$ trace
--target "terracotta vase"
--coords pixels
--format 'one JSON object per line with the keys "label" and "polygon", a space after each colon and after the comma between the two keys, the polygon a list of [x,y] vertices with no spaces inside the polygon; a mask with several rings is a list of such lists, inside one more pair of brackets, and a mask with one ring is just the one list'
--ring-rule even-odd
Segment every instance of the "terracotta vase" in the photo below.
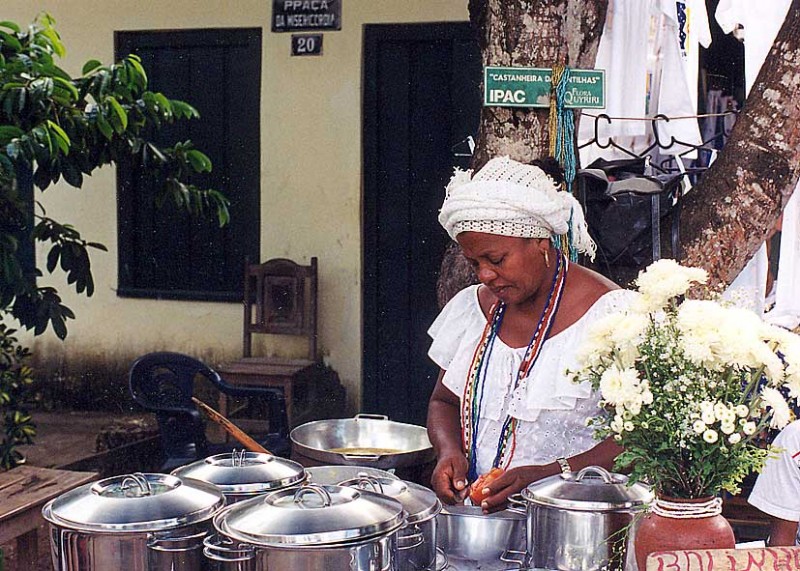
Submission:
{"label": "terracotta vase", "polygon": [[[667,517],[650,512],[639,521],[634,542],[636,560],[639,571],[645,571],[647,556],[652,552],[694,549],[723,549],[735,547],[735,536],[729,523],[721,514],[695,518],[679,518]],[[662,497],[665,501],[676,503],[697,504],[709,501],[713,498],[685,499]]]}

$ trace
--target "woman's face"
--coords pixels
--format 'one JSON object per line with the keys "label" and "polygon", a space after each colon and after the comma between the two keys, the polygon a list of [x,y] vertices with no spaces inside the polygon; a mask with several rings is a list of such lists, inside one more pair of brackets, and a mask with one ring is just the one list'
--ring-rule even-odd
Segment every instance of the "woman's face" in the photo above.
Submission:
{"label": "woman's face", "polygon": [[471,264],[479,281],[490,289],[495,296],[506,303],[512,305],[528,301],[539,289],[547,270],[544,260],[544,252],[550,248],[549,240],[512,237],[474,232],[462,232],[456,237],[464,255]]}

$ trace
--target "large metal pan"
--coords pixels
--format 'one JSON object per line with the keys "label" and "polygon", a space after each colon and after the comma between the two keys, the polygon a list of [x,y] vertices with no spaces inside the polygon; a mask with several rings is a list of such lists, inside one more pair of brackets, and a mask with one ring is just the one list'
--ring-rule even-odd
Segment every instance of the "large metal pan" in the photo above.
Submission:
{"label": "large metal pan", "polygon": [[435,455],[425,427],[391,421],[386,416],[361,414],[351,419],[337,419],[316,421],[304,424],[292,430],[290,436],[294,452],[324,463],[354,466],[366,466],[385,470],[422,464],[432,461]]}

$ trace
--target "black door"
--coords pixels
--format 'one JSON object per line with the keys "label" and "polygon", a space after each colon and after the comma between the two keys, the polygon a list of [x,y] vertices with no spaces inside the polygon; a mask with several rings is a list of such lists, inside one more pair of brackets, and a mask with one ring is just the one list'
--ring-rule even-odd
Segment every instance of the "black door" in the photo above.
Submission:
{"label": "black door", "polygon": [[429,341],[426,331],[437,314],[435,286],[442,254],[449,239],[436,220],[444,194],[444,188],[456,165],[467,168],[469,160],[466,138],[476,134],[481,106],[480,85],[481,74],[480,53],[473,33],[467,22],[417,25],[370,25],[365,28],[364,108],[363,285],[363,370],[365,411],[387,415],[393,420],[424,425],[428,399],[438,372],[427,356]]}

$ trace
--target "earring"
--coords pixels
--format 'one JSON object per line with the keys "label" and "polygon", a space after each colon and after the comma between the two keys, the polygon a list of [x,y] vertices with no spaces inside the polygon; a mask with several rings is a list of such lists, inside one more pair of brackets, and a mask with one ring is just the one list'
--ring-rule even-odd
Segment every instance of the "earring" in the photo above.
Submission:
{"label": "earring", "polygon": [[549,258],[549,254],[547,250],[544,250],[543,253],[545,264],[548,269],[550,267]]}

